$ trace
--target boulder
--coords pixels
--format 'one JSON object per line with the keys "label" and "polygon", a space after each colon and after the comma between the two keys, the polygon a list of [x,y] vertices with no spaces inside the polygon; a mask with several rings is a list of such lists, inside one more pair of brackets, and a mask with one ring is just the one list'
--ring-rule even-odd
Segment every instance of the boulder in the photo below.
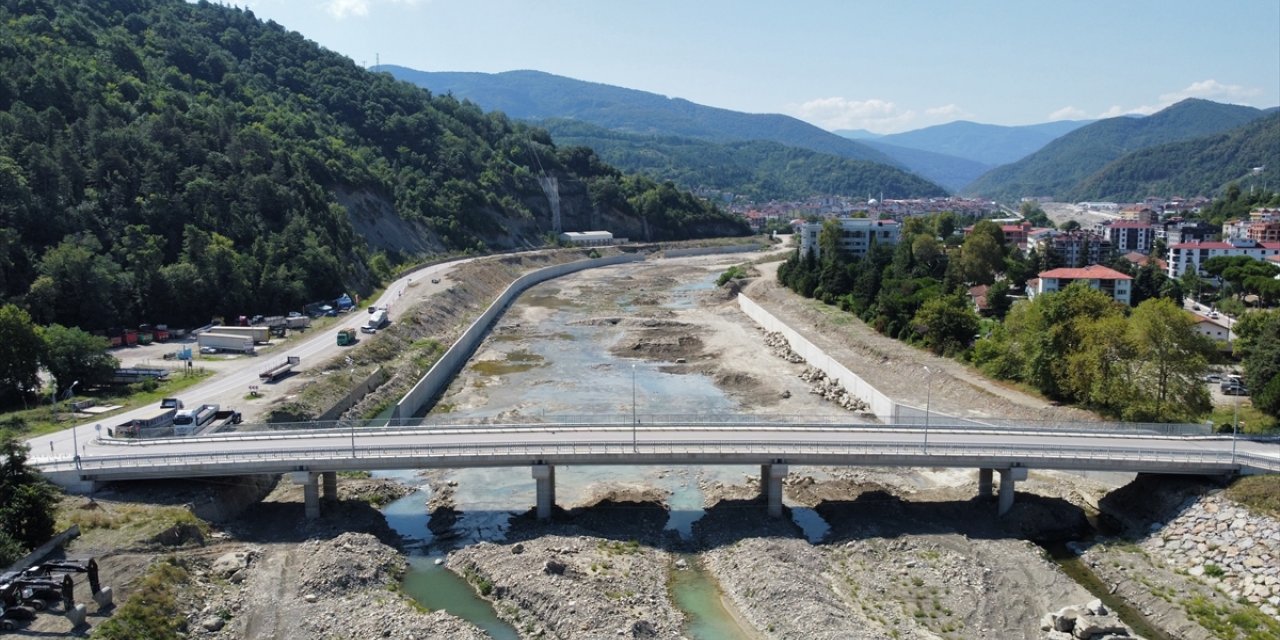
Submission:
{"label": "boulder", "polygon": [[1096,636],[1111,634],[1127,634],[1127,628],[1121,623],[1117,617],[1108,615],[1100,616],[1092,616],[1086,615],[1077,619],[1072,633],[1078,640],[1091,640]]}
{"label": "boulder", "polygon": [[1100,599],[1094,599],[1086,604],[1086,608],[1091,615],[1098,616],[1106,616],[1109,612]]}
{"label": "boulder", "polygon": [[215,574],[221,577],[226,578],[248,566],[248,554],[243,552],[232,552],[222,555],[213,562],[211,569]]}
{"label": "boulder", "polygon": [[1055,631],[1070,632],[1074,630],[1077,620],[1080,616],[1080,612],[1075,607],[1065,607],[1057,612],[1053,617],[1053,627]]}
{"label": "boulder", "polygon": [[208,631],[213,632],[220,631],[225,624],[225,620],[219,616],[210,616],[205,618],[201,622],[201,627]]}
{"label": "boulder", "polygon": [[563,575],[567,569],[567,567],[563,562],[553,559],[544,562],[543,572],[549,575]]}

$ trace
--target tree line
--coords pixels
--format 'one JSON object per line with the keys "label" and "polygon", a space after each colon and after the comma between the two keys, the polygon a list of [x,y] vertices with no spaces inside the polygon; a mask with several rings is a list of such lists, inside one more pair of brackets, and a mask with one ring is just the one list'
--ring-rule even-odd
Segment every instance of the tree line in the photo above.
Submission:
{"label": "tree line", "polygon": [[[1120,261],[1114,265],[1135,274],[1132,309],[1081,283],[1027,300],[1022,297],[1027,281],[1041,271],[1062,266],[1055,256],[1028,254],[1005,244],[1000,226],[988,220],[978,221],[963,240],[956,236],[955,216],[946,214],[903,220],[898,245],[873,244],[865,255],[855,260],[841,250],[839,221],[827,220],[818,236],[818,254],[794,252],[778,270],[779,281],[792,290],[855,314],[879,332],[943,355],[971,362],[992,376],[1028,384],[1052,399],[1077,404],[1124,420],[1183,421],[1198,419],[1211,407],[1202,377],[1213,355],[1214,345],[1194,331],[1192,318],[1181,310],[1182,284],[1165,276],[1152,262],[1138,269]],[[980,317],[969,297],[969,287],[985,284],[989,317]]]}

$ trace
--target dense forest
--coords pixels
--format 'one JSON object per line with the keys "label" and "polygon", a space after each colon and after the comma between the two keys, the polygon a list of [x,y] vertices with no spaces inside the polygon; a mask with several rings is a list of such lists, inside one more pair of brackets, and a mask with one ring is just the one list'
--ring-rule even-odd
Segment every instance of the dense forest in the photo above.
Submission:
{"label": "dense forest", "polygon": [[1258,119],[1224,133],[1153,147],[1130,153],[1112,162],[1080,183],[1066,195],[1066,201],[1105,200],[1124,202],[1139,201],[1148,196],[1207,196],[1221,193],[1225,185],[1234,181],[1252,186],[1274,187],[1280,183],[1280,111]]}
{"label": "dense forest", "polygon": [[620,233],[653,240],[745,232],[745,227],[714,207],[651,179],[625,176],[583,148],[556,148],[547,133],[369,71],[272,22],[261,22],[249,11],[178,0],[0,0],[0,261],[0,300],[24,303],[37,321],[93,329],[147,322],[200,323],[215,314],[278,312],[352,288],[368,289],[407,256],[381,254],[357,235],[338,194],[363,193],[424,230],[442,252],[540,244],[550,229],[550,213],[538,179],[544,174],[559,180],[565,207],[587,220],[620,220]]}
{"label": "dense forest", "polygon": [[539,123],[560,143],[590,147],[606,161],[626,171],[638,172],[661,181],[669,180],[687,188],[708,188],[745,197],[753,201],[798,200],[817,194],[896,198],[945,196],[946,192],[938,186],[898,168],[883,164],[851,159],[763,140],[719,143],[683,137],[646,135],[613,131],[576,120],[548,120]]}
{"label": "dense forest", "polygon": [[1063,199],[1084,180],[1126,154],[1161,145],[1225,132],[1263,117],[1264,111],[1250,107],[1222,104],[1196,99],[1187,99],[1147,117],[1120,117],[1101,120],[1067,133],[1036,152],[1016,162],[996,168],[965,188],[966,193],[1008,201],[1016,201],[1022,197],[1047,196]]}

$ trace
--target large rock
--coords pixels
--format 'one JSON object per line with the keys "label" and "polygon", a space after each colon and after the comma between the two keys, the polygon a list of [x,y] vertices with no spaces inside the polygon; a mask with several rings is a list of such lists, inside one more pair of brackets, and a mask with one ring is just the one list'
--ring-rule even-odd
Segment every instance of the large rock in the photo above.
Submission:
{"label": "large rock", "polygon": [[1065,607],[1057,612],[1053,617],[1053,627],[1055,631],[1066,632],[1071,632],[1075,629],[1076,621],[1081,615],[1079,611],[1074,607]]}
{"label": "large rock", "polygon": [[1076,620],[1072,633],[1078,640],[1091,640],[1097,636],[1111,634],[1127,635],[1127,628],[1114,616],[1107,615],[1101,616],[1084,615]]}
{"label": "large rock", "polygon": [[249,554],[245,552],[230,552],[221,556],[214,561],[211,567],[212,572],[221,577],[226,578],[247,567],[249,563]]}

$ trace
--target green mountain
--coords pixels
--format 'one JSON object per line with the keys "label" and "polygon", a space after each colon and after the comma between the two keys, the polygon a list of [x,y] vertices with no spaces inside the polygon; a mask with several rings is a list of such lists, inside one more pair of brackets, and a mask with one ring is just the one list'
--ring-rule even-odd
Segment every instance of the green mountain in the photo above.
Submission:
{"label": "green mountain", "polygon": [[1215,196],[1229,183],[1235,182],[1246,188],[1252,184],[1265,189],[1280,184],[1280,113],[1273,113],[1224,133],[1156,146],[1126,154],[1087,178],[1068,193],[1067,201],[1103,200],[1132,202],[1152,195]]}
{"label": "green mountain", "polygon": [[969,159],[889,144],[879,139],[861,141],[884,153],[917,175],[934,182],[953,192],[957,192],[991,169],[992,165],[980,163]]}
{"label": "green mountain", "polygon": [[915,175],[888,165],[849,159],[767,141],[717,142],[682,137],[646,135],[613,131],[580,121],[560,119],[537,122],[560,143],[590,147],[605,161],[626,171],[635,171],[661,181],[669,180],[685,188],[708,189],[744,196],[756,201],[801,199],[818,193],[864,197],[871,194],[897,198],[946,195],[945,190]]}
{"label": "green mountain", "polygon": [[575,119],[613,130],[641,134],[703,139],[719,142],[765,140],[857,160],[894,164],[889,157],[865,145],[841,137],[792,117],[773,114],[749,114],[700,105],[682,99],[528,70],[492,74],[464,72],[425,72],[392,65],[382,65],[374,68],[441,94],[447,93],[521,120]]}
{"label": "green mountain", "polygon": [[38,320],[95,329],[142,322],[203,323],[213,314],[273,313],[350,290],[365,292],[415,254],[541,245],[551,227],[551,213],[538,178],[557,178],[565,230],[604,228],[636,239],[657,239],[745,233],[744,224],[686,193],[642,177],[626,177],[584,148],[556,148],[547,133],[361,68],[273,22],[262,23],[249,11],[179,0],[0,0],[0,240],[0,300],[24,303]]}
{"label": "green mountain", "polygon": [[1189,98],[1147,117],[1120,117],[1098,121],[1064,135],[1028,157],[990,171],[965,189],[967,193],[1008,201],[1027,196],[1065,197],[1083,180],[1125,154],[1154,146],[1223,132],[1257,119],[1264,112],[1250,107],[1222,104]]}
{"label": "green mountain", "polygon": [[883,143],[967,159],[990,166],[996,166],[1016,161],[1042,148],[1049,142],[1094,121],[1060,121],[1020,126],[1007,126],[983,124],[966,121],[956,121],[950,123],[884,136],[877,140]]}

